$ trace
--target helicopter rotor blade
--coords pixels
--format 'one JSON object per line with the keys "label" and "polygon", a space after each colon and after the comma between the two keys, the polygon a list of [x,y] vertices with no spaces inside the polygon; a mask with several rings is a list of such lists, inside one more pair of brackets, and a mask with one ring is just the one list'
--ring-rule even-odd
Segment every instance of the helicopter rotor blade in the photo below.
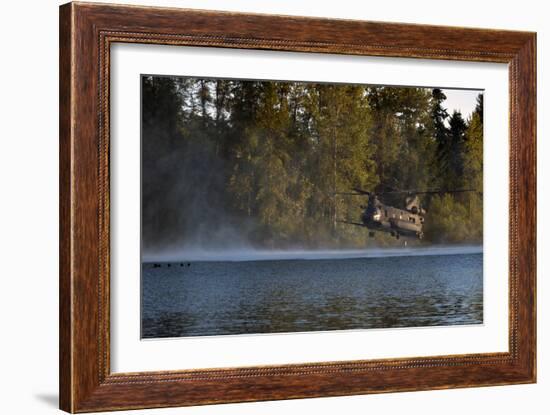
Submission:
{"label": "helicopter rotor blade", "polygon": [[337,195],[360,196],[369,196],[376,195],[380,196],[389,195],[401,195],[432,194],[460,193],[472,192],[476,192],[481,194],[482,192],[475,189],[462,189],[448,190],[444,189],[422,190],[391,190],[383,192],[372,192],[366,191],[358,188],[354,188],[349,192],[336,192],[332,194]]}
{"label": "helicopter rotor blade", "polygon": [[361,223],[348,221],[342,220],[337,220],[337,222],[342,223],[358,226],[363,227],[368,227],[365,224]]}
{"label": "helicopter rotor blade", "polygon": [[460,189],[452,190],[438,189],[433,190],[412,190],[394,191],[382,192],[377,194],[381,195],[394,194],[435,194],[456,193],[475,192],[482,193],[474,189]]}
{"label": "helicopter rotor blade", "polygon": [[353,191],[347,192],[336,192],[333,194],[337,195],[341,195],[360,196],[369,196],[372,194],[371,192],[356,188],[352,188]]}
{"label": "helicopter rotor blade", "polygon": [[368,194],[353,192],[335,192],[334,195],[340,195],[357,196],[369,196]]}
{"label": "helicopter rotor blade", "polygon": [[479,192],[475,189],[458,189],[454,190],[433,190],[413,192],[413,193],[418,194],[435,194],[456,193],[477,192]]}
{"label": "helicopter rotor blade", "polygon": [[357,188],[353,188],[354,191],[360,194],[367,195],[365,196],[370,196],[371,194],[371,192],[367,191]]}

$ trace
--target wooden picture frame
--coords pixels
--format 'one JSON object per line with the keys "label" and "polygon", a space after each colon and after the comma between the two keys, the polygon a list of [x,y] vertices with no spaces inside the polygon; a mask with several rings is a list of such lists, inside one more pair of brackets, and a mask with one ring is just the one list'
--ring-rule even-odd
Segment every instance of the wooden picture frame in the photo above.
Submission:
{"label": "wooden picture frame", "polygon": [[[60,408],[69,412],[83,412],[329,396],[526,383],[536,381],[536,279],[536,33],[279,16],[98,4],[70,3],[60,7]],[[395,359],[293,364],[276,366],[135,373],[110,373],[109,274],[110,267],[109,176],[109,78],[110,46],[116,42],[286,51],[507,63],[509,67],[510,130],[509,315],[509,352]]]}

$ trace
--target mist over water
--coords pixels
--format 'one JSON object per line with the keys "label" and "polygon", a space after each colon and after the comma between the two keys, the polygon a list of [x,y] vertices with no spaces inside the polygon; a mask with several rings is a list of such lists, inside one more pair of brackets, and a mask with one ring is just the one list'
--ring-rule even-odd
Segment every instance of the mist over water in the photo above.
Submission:
{"label": "mist over water", "polygon": [[142,258],[142,263],[163,262],[194,261],[203,262],[220,261],[227,262],[254,261],[295,260],[345,259],[414,256],[454,255],[467,254],[480,254],[483,250],[481,245],[441,245],[439,246],[413,247],[385,248],[351,249],[329,250],[324,249],[316,250],[305,250],[301,249],[287,250],[271,250],[247,248],[223,249],[202,249],[198,248],[165,250],[157,253],[146,252]]}

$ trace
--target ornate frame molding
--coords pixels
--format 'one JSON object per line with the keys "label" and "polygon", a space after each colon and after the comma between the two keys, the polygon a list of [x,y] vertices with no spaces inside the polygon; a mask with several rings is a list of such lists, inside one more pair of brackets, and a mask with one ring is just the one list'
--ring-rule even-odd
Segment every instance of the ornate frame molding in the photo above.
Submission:
{"label": "ornate frame molding", "polygon": [[[535,170],[536,110],[536,35],[532,33],[415,25],[197,11],[193,10],[71,3],[60,8],[60,363],[60,407],[66,411],[77,412],[323,396],[535,382],[535,314],[536,174]],[[109,154],[109,91],[110,45],[116,42],[274,50],[509,63],[510,71],[510,294],[509,352],[399,359],[312,363],[273,366],[135,373],[110,373],[109,305],[110,239]]]}

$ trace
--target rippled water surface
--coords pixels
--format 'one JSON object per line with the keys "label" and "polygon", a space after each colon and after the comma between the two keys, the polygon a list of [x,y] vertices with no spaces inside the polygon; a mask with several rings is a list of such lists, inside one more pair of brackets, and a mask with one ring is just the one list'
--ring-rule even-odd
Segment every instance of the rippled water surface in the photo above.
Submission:
{"label": "rippled water surface", "polygon": [[483,323],[483,285],[482,270],[483,256],[479,250],[414,255],[361,256],[302,259],[263,258],[259,260],[233,261],[223,260],[143,263],[142,268],[142,337],[147,338],[334,330],[478,324]]}

